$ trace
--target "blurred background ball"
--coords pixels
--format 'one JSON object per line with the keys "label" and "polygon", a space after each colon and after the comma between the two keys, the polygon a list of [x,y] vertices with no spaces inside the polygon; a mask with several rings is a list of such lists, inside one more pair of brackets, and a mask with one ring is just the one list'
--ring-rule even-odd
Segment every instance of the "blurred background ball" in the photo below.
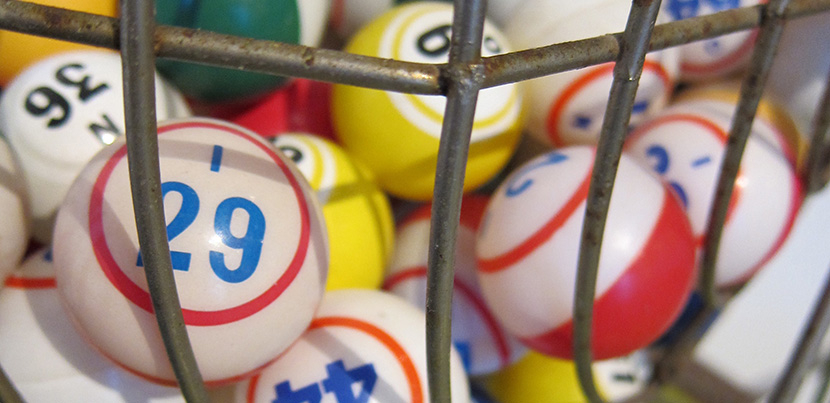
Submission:
{"label": "blurred background ball", "polygon": [[[580,144],[597,144],[613,78],[613,63],[605,63],[522,82],[527,91],[527,101],[529,113],[528,131],[547,143],[557,147]],[[599,0],[581,1],[559,0],[528,0],[521,3],[505,27],[504,33],[517,49],[533,48],[624,31],[631,4],[629,0]],[[647,54],[635,99],[630,124],[634,124],[664,107],[672,95],[679,68],[679,57],[675,47]],[[658,23],[665,21],[661,18]]]}
{"label": "blurred background ball", "polygon": [[[715,281],[718,287],[727,287],[742,284],[772,258],[789,234],[803,198],[801,185],[790,162],[778,148],[753,133],[747,142],[731,199],[717,258]],[[625,150],[632,158],[656,172],[671,186],[682,202],[691,224],[698,247],[702,247],[731,123],[731,117],[699,106],[695,103],[678,103],[637,127],[627,140]]]}
{"label": "blurred background ball", "polygon": [[[0,86],[4,87],[16,76],[32,64],[40,60],[61,52],[80,50],[92,50],[94,47],[71,42],[8,31],[0,30],[0,78]],[[119,13],[119,0],[27,0],[27,2],[101,15],[116,17]]]}
{"label": "blurred background ball", "polygon": [[[590,146],[574,146],[547,153],[528,162],[512,173],[491,198],[476,240],[479,279],[485,299],[504,327],[528,347],[550,356],[571,359],[573,348],[572,319],[578,256],[584,215],[595,151]],[[592,350],[594,359],[600,360],[626,355],[646,346],[658,338],[679,315],[690,294],[695,278],[695,244],[690,225],[680,203],[657,177],[624,154],[620,161],[607,218],[599,263],[593,314]]]}
{"label": "blurred background ball", "polygon": [[[238,384],[235,403],[307,402],[361,402],[372,403],[401,402],[412,403],[429,401],[424,313],[402,299],[382,291],[353,289],[327,292],[308,330],[288,351],[254,377]],[[457,352],[451,349],[449,371],[452,402],[470,403],[468,380]]]}
{"label": "blurred background ball", "polygon": [[[118,53],[101,50],[85,50],[56,54],[29,67],[6,87],[0,99],[0,129],[17,155],[25,179],[33,222],[32,233],[34,239],[47,245],[52,237],[54,217],[73,180],[94,154],[123,135],[125,129],[121,59]],[[159,120],[189,116],[190,111],[180,93],[157,76],[155,81],[156,103],[156,116]]]}
{"label": "blurred background ball", "polygon": [[[286,349],[308,326],[323,294],[328,264],[326,232],[320,207],[302,175],[266,140],[238,126],[215,120],[195,119],[173,120],[159,126],[159,146],[162,196],[167,217],[172,264],[185,325],[204,381],[210,385],[228,384],[252,374]],[[74,183],[56,221],[54,251],[58,288],[65,306],[87,340],[120,365],[148,379],[167,385],[176,381],[159,332],[148,289],[143,257],[139,250],[128,172],[125,143],[120,139],[96,155]]]}
{"label": "blurred background ball", "polygon": [[29,216],[27,208],[28,203],[24,179],[16,157],[12,152],[2,132],[0,132],[0,216],[3,220],[0,224],[0,282],[20,263],[29,242]]}
{"label": "blurred background ball", "polygon": [[[487,196],[472,194],[462,199],[462,208],[456,244],[452,309],[452,337],[454,345],[461,355],[468,373],[473,376],[491,373],[507,366],[523,355],[527,350],[503,329],[490,310],[482,296],[476,273],[475,246],[475,237],[488,200]],[[421,309],[426,310],[426,293],[431,211],[431,206],[425,205],[413,212],[399,225],[397,230],[395,251],[384,281],[384,289],[405,299]]]}
{"label": "blurred background ball", "polygon": [[[399,93],[335,84],[332,97],[333,120],[337,136],[345,148],[374,172],[381,187],[394,196],[412,200],[428,200],[432,198],[438,147],[446,102],[446,97]],[[444,63],[448,61],[453,5],[433,2],[417,2],[394,8],[373,21],[358,32],[346,46],[347,52],[420,63]],[[464,184],[465,191],[475,189],[497,174],[511,156],[521,133],[523,110],[522,97],[516,84],[509,84],[483,90],[478,98]],[[482,56],[490,56],[511,50],[506,40],[492,24],[485,22]]]}
{"label": "blurred background ball", "polygon": [[[319,46],[327,22],[330,4],[328,0],[215,0],[190,1],[186,0],[163,0],[156,2],[156,19],[159,24],[206,30],[236,36],[310,46]],[[285,77],[200,65],[192,63],[159,59],[157,63],[159,71],[179,88],[187,96],[203,102],[214,103],[243,101],[250,100],[263,95],[286,81]]]}
{"label": "blurred background ball", "polygon": [[386,265],[392,253],[394,244],[394,220],[388,199],[374,181],[371,173],[360,163],[356,161],[339,146],[327,140],[307,134],[295,133],[274,137],[270,141],[296,164],[315,192],[321,205],[327,228],[330,252],[329,272],[326,288],[330,290],[345,288],[380,288]]}

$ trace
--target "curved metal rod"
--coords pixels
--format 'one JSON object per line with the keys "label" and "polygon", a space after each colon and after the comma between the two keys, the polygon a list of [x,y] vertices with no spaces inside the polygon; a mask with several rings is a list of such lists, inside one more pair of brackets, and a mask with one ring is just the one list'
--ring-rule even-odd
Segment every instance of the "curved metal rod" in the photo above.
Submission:
{"label": "curved metal rod", "polygon": [[804,377],[811,363],[820,349],[822,340],[830,324],[830,276],[827,277],[822,294],[816,303],[810,320],[804,330],[797,346],[785,370],[779,379],[769,397],[768,403],[792,402],[796,395]]}
{"label": "curved metal rod", "polygon": [[151,39],[154,25],[154,0],[129,0],[122,2],[123,25],[120,35],[122,43],[121,51],[123,75],[125,115],[125,129],[132,196],[139,243],[145,263],[145,272],[156,318],[169,358],[183,394],[188,402],[207,402],[208,398],[188,337],[182,314],[171,263],[161,192],[155,104],[155,74],[154,59]]}
{"label": "curved metal rod", "polygon": [[22,403],[24,402],[18,391],[17,391],[5,372],[0,366],[0,402],[9,403]]}
{"label": "curved metal rod", "polygon": [[826,185],[827,166],[824,157],[828,151],[827,137],[830,130],[830,70],[827,79],[825,82],[826,87],[821,102],[816,112],[816,117],[806,166],[805,179],[808,194],[816,192]]}
{"label": "curved metal rod", "polygon": [[620,56],[614,67],[614,77],[595,158],[587,200],[578,259],[573,315],[574,359],[579,380],[585,395],[590,402],[602,402],[593,380],[592,365],[591,340],[593,308],[600,253],[607,215],[622,149],[646,55],[649,41],[660,6],[661,0],[633,0],[625,31],[620,39]]}
{"label": "curved metal rod", "polygon": [[699,283],[699,290],[706,306],[713,307],[718,305],[715,287],[715,276],[717,257],[729,204],[745,147],[750,134],[752,125],[769,73],[785,22],[784,15],[789,0],[771,0],[765,9],[764,15],[749,67],[741,86],[740,97],[734,116],[723,159],[708,222],[701,261],[701,269]]}
{"label": "curved metal rod", "polygon": [[430,400],[434,402],[451,402],[450,367],[452,298],[456,241],[461,208],[465,171],[477,100],[483,77],[480,63],[486,0],[455,0],[449,59],[446,75],[448,94],[438,151],[430,230],[426,300],[426,326],[428,379]]}

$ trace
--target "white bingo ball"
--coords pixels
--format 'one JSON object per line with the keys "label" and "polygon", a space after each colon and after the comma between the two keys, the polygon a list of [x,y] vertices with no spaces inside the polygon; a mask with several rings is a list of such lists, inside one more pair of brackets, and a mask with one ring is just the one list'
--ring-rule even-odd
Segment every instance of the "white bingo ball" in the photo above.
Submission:
{"label": "white bingo ball", "polygon": [[[480,375],[496,371],[509,365],[526,352],[525,348],[502,328],[482,297],[476,271],[475,248],[475,237],[488,200],[487,196],[471,194],[462,200],[462,209],[456,244],[452,309],[452,337],[454,345],[461,355],[468,373],[472,375]],[[427,265],[429,248],[431,207],[427,204],[412,213],[397,227],[395,252],[387,271],[384,289],[405,299],[424,310],[426,302]]]}
{"label": "white bingo ball", "polygon": [[154,384],[123,370],[94,350],[76,331],[60,302],[50,250],[44,248],[27,258],[19,269],[5,280],[5,288],[0,291],[0,360],[6,373],[23,398],[32,402],[131,402],[139,395],[144,402],[168,403],[185,401],[178,389]]}
{"label": "white bingo ball", "polygon": [[8,275],[20,262],[26,250],[29,240],[29,216],[26,204],[27,200],[25,185],[21,170],[17,159],[0,131],[0,217],[3,217],[0,221],[0,281]]}
{"label": "white bingo ball", "polygon": [[[0,100],[0,132],[4,133],[20,161],[30,199],[34,238],[45,245],[51,240],[55,214],[73,180],[92,156],[103,147],[115,141],[125,131],[121,61],[118,53],[100,50],[88,50],[61,53],[43,60],[26,69],[6,87]],[[190,115],[190,110],[179,92],[157,77],[155,84],[158,120]]]}
{"label": "white bingo ball", "polygon": [[[776,147],[756,135],[751,135],[746,145],[726,219],[716,265],[716,285],[722,287],[740,284],[746,281],[774,255],[789,234],[803,197],[801,186],[790,162]],[[631,133],[624,150],[632,157],[662,176],[683,202],[698,244],[702,246],[731,122],[730,117],[693,104],[687,105],[677,104],[639,126]]]}
{"label": "white bingo ball", "polygon": [[828,72],[830,72],[830,50],[826,38],[830,37],[830,14],[826,12],[806,17],[791,20],[785,25],[769,77],[766,92],[771,98],[789,110],[800,131],[810,138],[813,133],[817,108],[827,87]]}
{"label": "white bingo ball", "polygon": [[[266,140],[238,126],[212,119],[172,120],[158,126],[162,189],[173,268],[184,320],[203,379],[210,385],[229,383],[254,373],[286,349],[306,329],[323,294],[328,262],[326,233],[319,205],[303,176]],[[107,356],[133,372],[161,383],[173,383],[175,379],[162,343],[153,311],[136,233],[125,145],[120,139],[95,156],[74,183],[56,219],[54,253],[59,291],[70,313],[86,338]]]}
{"label": "white bingo ball", "polygon": [[[564,72],[524,82],[529,113],[528,131],[549,144],[556,146],[597,143],[613,78],[613,62]],[[532,48],[624,31],[631,4],[630,0],[601,0],[579,1],[557,0],[527,0],[521,4],[505,27],[505,34],[517,49]],[[671,48],[657,52],[647,53],[631,116],[631,125],[663,108],[671,96],[679,68],[679,57],[676,49]]]}
{"label": "white bingo ball", "polygon": [[[350,289],[327,292],[307,332],[284,354],[254,377],[239,384],[236,395],[236,403],[285,402],[405,402],[409,403],[429,402],[425,334],[425,316],[421,311],[399,297],[377,290]],[[453,402],[470,402],[470,391],[460,358],[453,348],[450,358],[450,379]]]}
{"label": "white bingo ball", "polygon": [[[595,154],[594,147],[572,146],[545,154],[532,160],[513,172],[492,196],[477,236],[476,247],[479,279],[485,299],[504,327],[528,347],[547,355],[571,359],[573,350],[572,319],[578,256],[586,203]],[[606,222],[599,265],[593,314],[592,352],[595,359],[599,360],[626,355],[653,343],[679,315],[694,285],[695,271],[695,246],[689,222],[678,201],[654,174],[623,154],[620,161]]]}
{"label": "white bingo ball", "polygon": [[[757,35],[757,29],[740,31],[686,44],[679,47],[681,61],[680,66],[680,79],[690,81],[701,81],[724,77],[745,67],[748,63],[751,56]],[[694,17],[703,16],[730,9],[755,6],[764,2],[760,0],[667,0],[661,4],[660,14],[670,21],[676,21]]]}

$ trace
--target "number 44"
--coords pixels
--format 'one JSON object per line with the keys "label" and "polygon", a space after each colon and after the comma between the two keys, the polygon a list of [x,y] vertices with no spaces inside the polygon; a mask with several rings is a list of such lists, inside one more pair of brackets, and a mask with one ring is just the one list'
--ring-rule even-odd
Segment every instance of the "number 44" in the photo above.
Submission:
{"label": "number 44", "polygon": [[[327,393],[333,393],[338,403],[364,403],[368,402],[374,388],[377,379],[377,375],[372,364],[363,365],[347,371],[342,360],[339,360],[326,365],[327,378],[318,383],[313,383],[295,390],[291,388],[289,381],[281,382],[275,386],[276,397],[271,403],[320,403],[322,399],[321,387]],[[356,394],[352,386],[357,383],[361,385]]]}

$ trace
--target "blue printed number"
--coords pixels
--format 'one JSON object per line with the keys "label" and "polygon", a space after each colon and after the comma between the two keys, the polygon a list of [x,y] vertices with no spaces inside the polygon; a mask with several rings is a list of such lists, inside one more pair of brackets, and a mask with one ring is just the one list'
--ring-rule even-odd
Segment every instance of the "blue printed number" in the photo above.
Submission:
{"label": "blue printed number", "polygon": [[509,197],[514,197],[519,195],[529,188],[533,183],[532,179],[521,179],[527,174],[532,171],[545,166],[559,163],[568,159],[566,155],[555,152],[551,152],[544,157],[541,161],[527,166],[522,169],[513,176],[508,183],[506,191],[506,195]]}
{"label": "blue printed number", "polygon": [[[223,200],[216,209],[214,221],[214,231],[224,244],[229,247],[242,250],[242,258],[238,268],[231,270],[226,266],[224,253],[216,251],[209,251],[209,259],[211,267],[216,275],[221,279],[230,283],[238,283],[246,280],[254,273],[260,259],[265,229],[265,218],[258,206],[249,200],[237,197],[233,197]],[[180,182],[170,181],[162,184],[162,197],[166,197],[171,191],[180,194],[182,198],[181,206],[167,227],[168,241],[172,240],[189,228],[196,218],[200,209],[200,200],[195,190],[190,186]],[[231,233],[231,224],[235,211],[240,209],[247,213],[248,219],[248,227],[243,237],[237,237]],[[188,271],[190,267],[191,254],[186,252],[171,251],[171,262],[174,270]],[[143,260],[140,251],[137,257],[136,266],[143,267]]]}
{"label": "blue printed number", "polygon": [[[658,145],[651,145],[646,151],[647,156],[653,159],[654,163],[652,167],[655,172],[663,176],[668,170],[670,166],[670,157],[665,147]],[[680,184],[674,181],[669,181],[668,183],[675,192],[682,203],[684,207],[688,208],[688,198],[686,192]]]}
{"label": "blue printed number", "polygon": [[698,16],[700,12],[701,3],[709,4],[713,12],[716,12],[736,8],[740,6],[740,0],[669,0],[667,7],[671,15],[674,20],[679,20]]}
{"label": "blue printed number", "polygon": [[[322,399],[321,384],[323,390],[327,393],[332,393],[338,403],[365,403],[369,401],[377,381],[377,374],[372,364],[367,364],[348,370],[341,359],[326,365],[327,378],[318,383],[313,383],[296,390],[292,389],[288,380],[275,385],[276,398],[271,403],[319,403]],[[354,384],[360,384],[360,389],[355,393]]]}
{"label": "blue printed number", "polygon": [[[214,223],[215,233],[221,238],[224,244],[231,248],[242,250],[242,256],[239,268],[232,270],[226,266],[223,252],[210,251],[209,256],[210,264],[215,274],[220,278],[229,283],[238,283],[244,281],[252,275],[256,268],[260,259],[265,228],[265,219],[261,210],[251,201],[237,197],[225,199],[217,208]],[[234,211],[242,209],[248,214],[248,227],[244,236],[240,238],[232,235],[230,227]]]}

